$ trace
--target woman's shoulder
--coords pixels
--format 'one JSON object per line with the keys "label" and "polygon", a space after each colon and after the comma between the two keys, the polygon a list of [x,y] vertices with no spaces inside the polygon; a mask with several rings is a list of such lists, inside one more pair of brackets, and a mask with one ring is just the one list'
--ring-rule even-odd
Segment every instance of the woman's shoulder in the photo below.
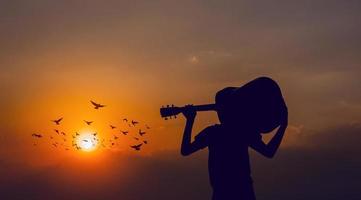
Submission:
{"label": "woman's shoulder", "polygon": [[216,124],[209,126],[204,129],[211,132],[216,132],[220,131],[220,130],[222,126],[219,124]]}
{"label": "woman's shoulder", "polygon": [[220,125],[218,124],[213,124],[215,125],[211,125],[205,128],[195,137],[196,139],[199,138],[211,137],[216,134],[216,133],[220,131]]}

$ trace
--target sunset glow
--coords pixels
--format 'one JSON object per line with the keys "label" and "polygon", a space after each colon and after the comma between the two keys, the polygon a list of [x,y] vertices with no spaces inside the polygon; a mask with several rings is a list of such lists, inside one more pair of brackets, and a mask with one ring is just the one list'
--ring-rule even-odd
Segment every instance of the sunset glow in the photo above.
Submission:
{"label": "sunset glow", "polygon": [[88,152],[96,150],[98,145],[98,137],[93,135],[94,134],[88,133],[82,133],[77,137],[76,141],[77,145],[81,148],[81,150]]}

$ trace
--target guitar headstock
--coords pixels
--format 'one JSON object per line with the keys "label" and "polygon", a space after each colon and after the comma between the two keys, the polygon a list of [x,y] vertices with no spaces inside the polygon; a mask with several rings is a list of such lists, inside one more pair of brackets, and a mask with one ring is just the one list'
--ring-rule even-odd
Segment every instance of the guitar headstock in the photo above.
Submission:
{"label": "guitar headstock", "polygon": [[179,107],[177,107],[173,105],[167,105],[166,107],[162,106],[162,108],[160,110],[161,117],[165,118],[166,121],[169,117],[171,119],[172,117],[176,118],[177,115],[182,112],[182,109]]}

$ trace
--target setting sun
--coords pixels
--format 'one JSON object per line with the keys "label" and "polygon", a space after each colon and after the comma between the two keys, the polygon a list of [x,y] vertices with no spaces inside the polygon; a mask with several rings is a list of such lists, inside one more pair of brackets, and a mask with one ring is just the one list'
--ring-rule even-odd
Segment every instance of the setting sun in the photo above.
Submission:
{"label": "setting sun", "polygon": [[98,142],[98,136],[97,138],[96,134],[86,133],[82,133],[77,137],[76,141],[77,145],[82,149],[80,150],[86,151],[88,152],[93,151],[97,148]]}

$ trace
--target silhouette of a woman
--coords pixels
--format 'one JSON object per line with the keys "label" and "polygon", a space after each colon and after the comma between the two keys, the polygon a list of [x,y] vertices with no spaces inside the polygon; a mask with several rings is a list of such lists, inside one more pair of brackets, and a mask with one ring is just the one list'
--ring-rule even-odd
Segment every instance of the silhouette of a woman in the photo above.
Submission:
{"label": "silhouette of a woman", "polygon": [[[186,119],[186,123],[181,148],[181,153],[184,157],[208,146],[209,153],[208,166],[210,182],[213,190],[212,200],[254,200],[256,199],[253,187],[251,175],[248,147],[252,148],[266,157],[271,158],[274,156],[281,142],[288,124],[288,111],[285,103],[282,107],[280,125],[276,133],[267,145],[262,141],[262,137],[255,122],[245,121],[242,123],[234,121],[235,116],[225,108],[218,105],[217,112],[220,124],[210,126],[201,131],[192,143],[191,139],[192,129],[196,115],[196,112],[192,105],[187,105],[183,113]],[[225,90],[217,93],[216,98],[216,104],[221,106],[226,97],[228,92]]]}

